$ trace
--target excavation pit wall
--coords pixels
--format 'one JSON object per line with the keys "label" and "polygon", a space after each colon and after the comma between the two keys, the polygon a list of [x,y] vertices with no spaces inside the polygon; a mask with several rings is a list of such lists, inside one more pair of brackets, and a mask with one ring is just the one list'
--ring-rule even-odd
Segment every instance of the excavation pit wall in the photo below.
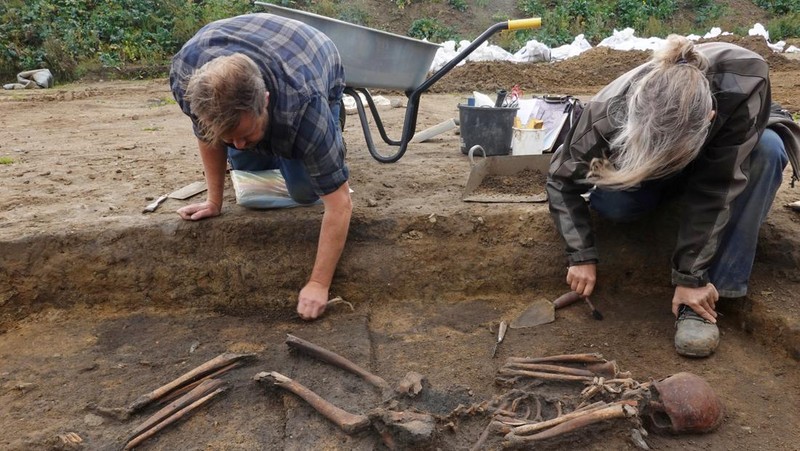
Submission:
{"label": "excavation pit wall", "polygon": [[[68,308],[74,305],[108,304],[125,308],[197,308],[239,316],[262,315],[285,318],[293,316],[297,293],[307,279],[315,256],[322,207],[253,213],[238,208],[221,217],[199,222],[186,222],[164,213],[152,221],[128,227],[123,222],[93,230],[72,230],[61,235],[31,236],[14,241],[0,242],[0,301],[3,330],[13,326],[15,322],[49,307]],[[457,302],[486,297],[502,304],[504,298],[554,298],[568,289],[564,283],[567,262],[563,254],[563,245],[543,204],[501,211],[497,208],[460,210],[447,214],[364,220],[355,215],[329,296],[339,296],[356,306],[414,300]],[[669,264],[677,227],[677,205],[632,224],[616,224],[594,218],[602,261],[598,268],[601,283],[594,296],[600,305],[623,293],[641,293],[641,301],[667,311],[671,295],[656,299],[647,291],[669,289]],[[749,297],[719,306],[757,340],[779,347],[800,360],[800,331],[797,302],[792,290],[800,281],[797,271],[800,251],[792,235],[768,223],[763,227]]]}

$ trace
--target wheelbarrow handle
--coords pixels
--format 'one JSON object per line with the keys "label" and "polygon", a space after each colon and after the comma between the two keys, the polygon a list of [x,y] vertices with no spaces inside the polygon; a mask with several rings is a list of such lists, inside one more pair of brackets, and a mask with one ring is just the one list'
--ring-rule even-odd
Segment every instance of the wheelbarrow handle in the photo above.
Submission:
{"label": "wheelbarrow handle", "polygon": [[512,20],[508,20],[507,26],[508,30],[518,30],[534,28],[539,28],[542,22],[541,18],[531,18]]}

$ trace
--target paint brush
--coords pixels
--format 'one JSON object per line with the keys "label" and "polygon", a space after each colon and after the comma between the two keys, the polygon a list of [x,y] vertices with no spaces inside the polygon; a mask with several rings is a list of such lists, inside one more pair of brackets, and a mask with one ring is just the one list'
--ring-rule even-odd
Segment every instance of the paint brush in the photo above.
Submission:
{"label": "paint brush", "polygon": [[583,298],[587,304],[588,304],[591,309],[591,313],[593,318],[597,320],[601,320],[603,319],[603,315],[598,311],[590,300],[588,296]]}

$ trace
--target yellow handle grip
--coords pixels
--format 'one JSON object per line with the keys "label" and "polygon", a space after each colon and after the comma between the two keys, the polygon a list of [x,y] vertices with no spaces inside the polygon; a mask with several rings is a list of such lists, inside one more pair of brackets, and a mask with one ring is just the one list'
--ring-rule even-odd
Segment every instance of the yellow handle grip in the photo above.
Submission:
{"label": "yellow handle grip", "polygon": [[516,30],[533,28],[537,28],[541,26],[541,18],[529,18],[525,19],[509,20],[508,23],[508,30]]}

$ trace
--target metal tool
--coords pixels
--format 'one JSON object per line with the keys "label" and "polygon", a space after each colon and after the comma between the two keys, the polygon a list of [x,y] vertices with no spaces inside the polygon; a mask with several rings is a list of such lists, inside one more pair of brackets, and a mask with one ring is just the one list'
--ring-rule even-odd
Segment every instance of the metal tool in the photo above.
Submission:
{"label": "metal tool", "polygon": [[154,201],[146,206],[143,210],[142,213],[146,213],[153,212],[157,209],[159,205],[165,201],[168,197],[168,195],[162,195]]}
{"label": "metal tool", "polygon": [[501,321],[499,326],[497,340],[492,349],[491,358],[495,357],[497,349],[499,345],[503,340],[507,330],[508,325],[507,325],[506,321]]}
{"label": "metal tool", "polygon": [[594,319],[598,320],[602,320],[603,319],[603,315],[595,308],[593,304],[590,300],[588,296],[583,298],[587,304],[588,304],[591,310],[591,313]]}
{"label": "metal tool", "polygon": [[187,199],[206,190],[207,189],[205,181],[197,181],[183,187],[168,194],[161,196],[148,205],[143,209],[142,213],[150,213],[155,211],[159,206],[162,203],[168,198],[183,200]]}

